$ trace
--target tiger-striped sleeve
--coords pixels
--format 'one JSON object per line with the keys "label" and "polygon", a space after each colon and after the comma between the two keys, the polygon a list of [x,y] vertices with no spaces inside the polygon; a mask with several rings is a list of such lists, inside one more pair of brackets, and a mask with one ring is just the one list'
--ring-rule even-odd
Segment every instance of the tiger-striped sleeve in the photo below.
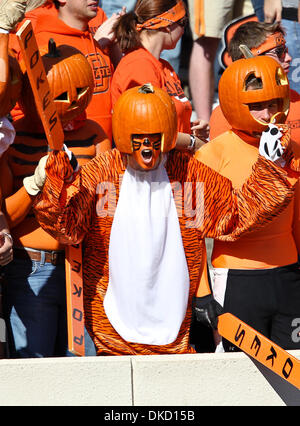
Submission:
{"label": "tiger-striped sleeve", "polygon": [[210,169],[209,175],[207,169],[204,177],[202,172],[197,179],[203,179],[204,183],[204,210],[203,219],[199,230],[206,237],[216,238],[225,241],[234,241],[243,234],[256,230],[270,222],[285,209],[294,195],[294,187],[287,177],[286,172],[269,161],[260,156],[254,165],[251,174],[241,189],[233,189],[230,181],[217,174]]}
{"label": "tiger-striped sleeve", "polygon": [[73,171],[66,154],[62,151],[50,153],[47,163],[46,170],[47,178],[42,193],[38,195],[34,205],[35,214],[38,221],[42,228],[62,243],[67,244],[73,244],[81,242],[88,231],[92,221],[96,213],[96,193],[98,183],[105,181],[111,180],[111,174],[118,161],[121,162],[121,158],[113,150],[100,154],[83,166],[76,175],[74,179],[70,184],[66,183]]}
{"label": "tiger-striped sleeve", "polygon": [[254,166],[251,174],[241,189],[233,189],[231,181],[200,161],[174,151],[169,158],[167,164],[172,180],[181,182],[185,189],[184,200],[184,211],[189,212],[188,206],[193,206],[191,220],[187,220],[186,226],[198,228],[201,238],[207,237],[220,239],[226,241],[234,241],[242,234],[253,231],[269,223],[277,215],[282,212],[291,200],[294,194],[294,184],[289,181],[286,172],[269,161],[260,156]]}

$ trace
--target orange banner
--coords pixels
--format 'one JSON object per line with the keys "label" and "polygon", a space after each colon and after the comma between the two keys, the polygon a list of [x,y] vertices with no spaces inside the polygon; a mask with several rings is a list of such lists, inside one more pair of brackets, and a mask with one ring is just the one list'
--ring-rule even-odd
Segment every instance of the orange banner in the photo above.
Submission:
{"label": "orange banner", "polygon": [[66,246],[65,250],[66,254],[66,287],[67,303],[68,325],[68,349],[74,354],[78,356],[85,356],[84,323],[83,292],[82,265],[82,248],[81,244],[76,244],[78,245]]}
{"label": "orange banner", "polygon": [[[16,34],[18,38],[28,76],[34,95],[37,108],[41,118],[48,143],[51,149],[56,150],[62,149],[64,141],[64,132],[53,101],[43,63],[38,48],[32,27],[31,21],[27,19]],[[66,246],[65,250],[66,264],[66,288],[67,310],[68,332],[68,347],[71,352],[78,356],[84,356],[85,352],[84,337],[83,291],[82,272],[82,247],[80,243],[78,246]]]}
{"label": "orange banner", "polygon": [[41,118],[48,143],[51,149],[57,150],[61,150],[64,140],[64,136],[63,129],[56,110],[50,90],[46,74],[34,34],[31,22],[30,20],[26,20],[16,34],[19,42],[22,55],[35,100],[38,111]]}
{"label": "orange banner", "polygon": [[219,316],[218,328],[219,334],[228,340],[247,354],[299,389],[300,387],[300,361],[279,346],[233,315],[228,313]]}

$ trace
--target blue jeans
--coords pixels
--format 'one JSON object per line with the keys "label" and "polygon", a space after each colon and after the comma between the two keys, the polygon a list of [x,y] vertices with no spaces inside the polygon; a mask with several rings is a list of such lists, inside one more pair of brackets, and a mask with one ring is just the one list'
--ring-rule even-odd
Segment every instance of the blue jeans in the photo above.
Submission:
{"label": "blue jeans", "polygon": [[262,22],[264,21],[264,0],[252,0],[252,3],[255,13],[261,23]]}
{"label": "blue jeans", "polygon": [[[41,262],[19,259],[15,259],[5,267],[6,283],[4,287],[4,310],[8,331],[9,357],[14,358],[27,358],[61,356],[73,356],[67,349],[67,325],[65,279],[65,268],[63,264],[54,266],[50,263],[45,263],[42,256]],[[95,349],[90,337],[86,336],[87,346],[86,355],[96,355]]]}
{"label": "blue jeans", "polygon": [[136,0],[126,0],[122,1],[118,0],[100,0],[99,2],[99,6],[103,9],[107,16],[107,17],[111,17],[113,13],[115,13],[120,12],[123,6],[126,6],[127,12],[131,11],[133,10],[136,3]]}
{"label": "blue jeans", "polygon": [[289,53],[292,58],[290,65],[290,69],[288,75],[290,85],[291,89],[292,89],[300,93],[300,24],[299,22],[283,19],[282,19],[281,23],[286,32],[286,37],[287,46],[289,50]]}

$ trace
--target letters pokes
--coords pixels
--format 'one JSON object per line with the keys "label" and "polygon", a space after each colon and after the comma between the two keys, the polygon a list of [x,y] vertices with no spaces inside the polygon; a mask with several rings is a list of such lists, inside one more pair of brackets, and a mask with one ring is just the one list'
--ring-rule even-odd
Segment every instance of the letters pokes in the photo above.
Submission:
{"label": "letters pokes", "polygon": [[[62,149],[64,138],[64,132],[53,101],[43,63],[38,48],[30,20],[26,20],[19,30],[16,34],[18,38],[23,58],[36,103],[37,108],[41,118],[49,146],[54,150],[58,150]],[[82,257],[81,244],[74,246],[67,246],[65,250],[66,264],[66,287],[67,309],[68,333],[68,346],[71,353],[80,356],[84,356],[85,352],[84,347],[84,322],[83,305],[82,272]]]}
{"label": "letters pokes", "polygon": [[276,344],[230,313],[226,313],[220,316],[219,315],[218,330],[220,335],[228,340],[236,346],[281,377],[286,380],[299,389],[300,387],[300,361]]}
{"label": "letters pokes", "polygon": [[51,95],[47,78],[41,57],[38,49],[31,22],[31,21],[27,19],[16,34],[20,45],[20,47],[30,83],[33,91],[37,108],[41,118],[49,145],[51,149],[60,150],[62,147],[64,139],[64,133]]}
{"label": "letters pokes", "polygon": [[82,248],[81,244],[76,244],[78,245],[66,246],[65,250],[66,254],[66,275],[67,301],[68,323],[68,349],[74,354],[78,356],[85,356],[84,333],[84,322],[83,299],[82,259]]}

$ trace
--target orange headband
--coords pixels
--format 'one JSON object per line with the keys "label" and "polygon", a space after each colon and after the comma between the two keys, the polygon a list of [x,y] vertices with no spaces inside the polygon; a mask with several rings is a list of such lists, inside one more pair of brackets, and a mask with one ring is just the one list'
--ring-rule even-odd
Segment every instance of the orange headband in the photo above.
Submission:
{"label": "orange headband", "polygon": [[259,46],[255,48],[252,48],[251,51],[254,55],[255,56],[257,56],[278,46],[282,45],[286,43],[284,36],[281,32],[277,32],[267,37],[267,38],[264,43],[263,43]]}
{"label": "orange headband", "polygon": [[146,21],[143,23],[136,26],[137,31],[141,31],[143,29],[148,29],[153,30],[161,28],[166,27],[178,21],[183,18],[186,14],[186,10],[184,4],[182,0],[180,0],[174,7],[163,13]]}

